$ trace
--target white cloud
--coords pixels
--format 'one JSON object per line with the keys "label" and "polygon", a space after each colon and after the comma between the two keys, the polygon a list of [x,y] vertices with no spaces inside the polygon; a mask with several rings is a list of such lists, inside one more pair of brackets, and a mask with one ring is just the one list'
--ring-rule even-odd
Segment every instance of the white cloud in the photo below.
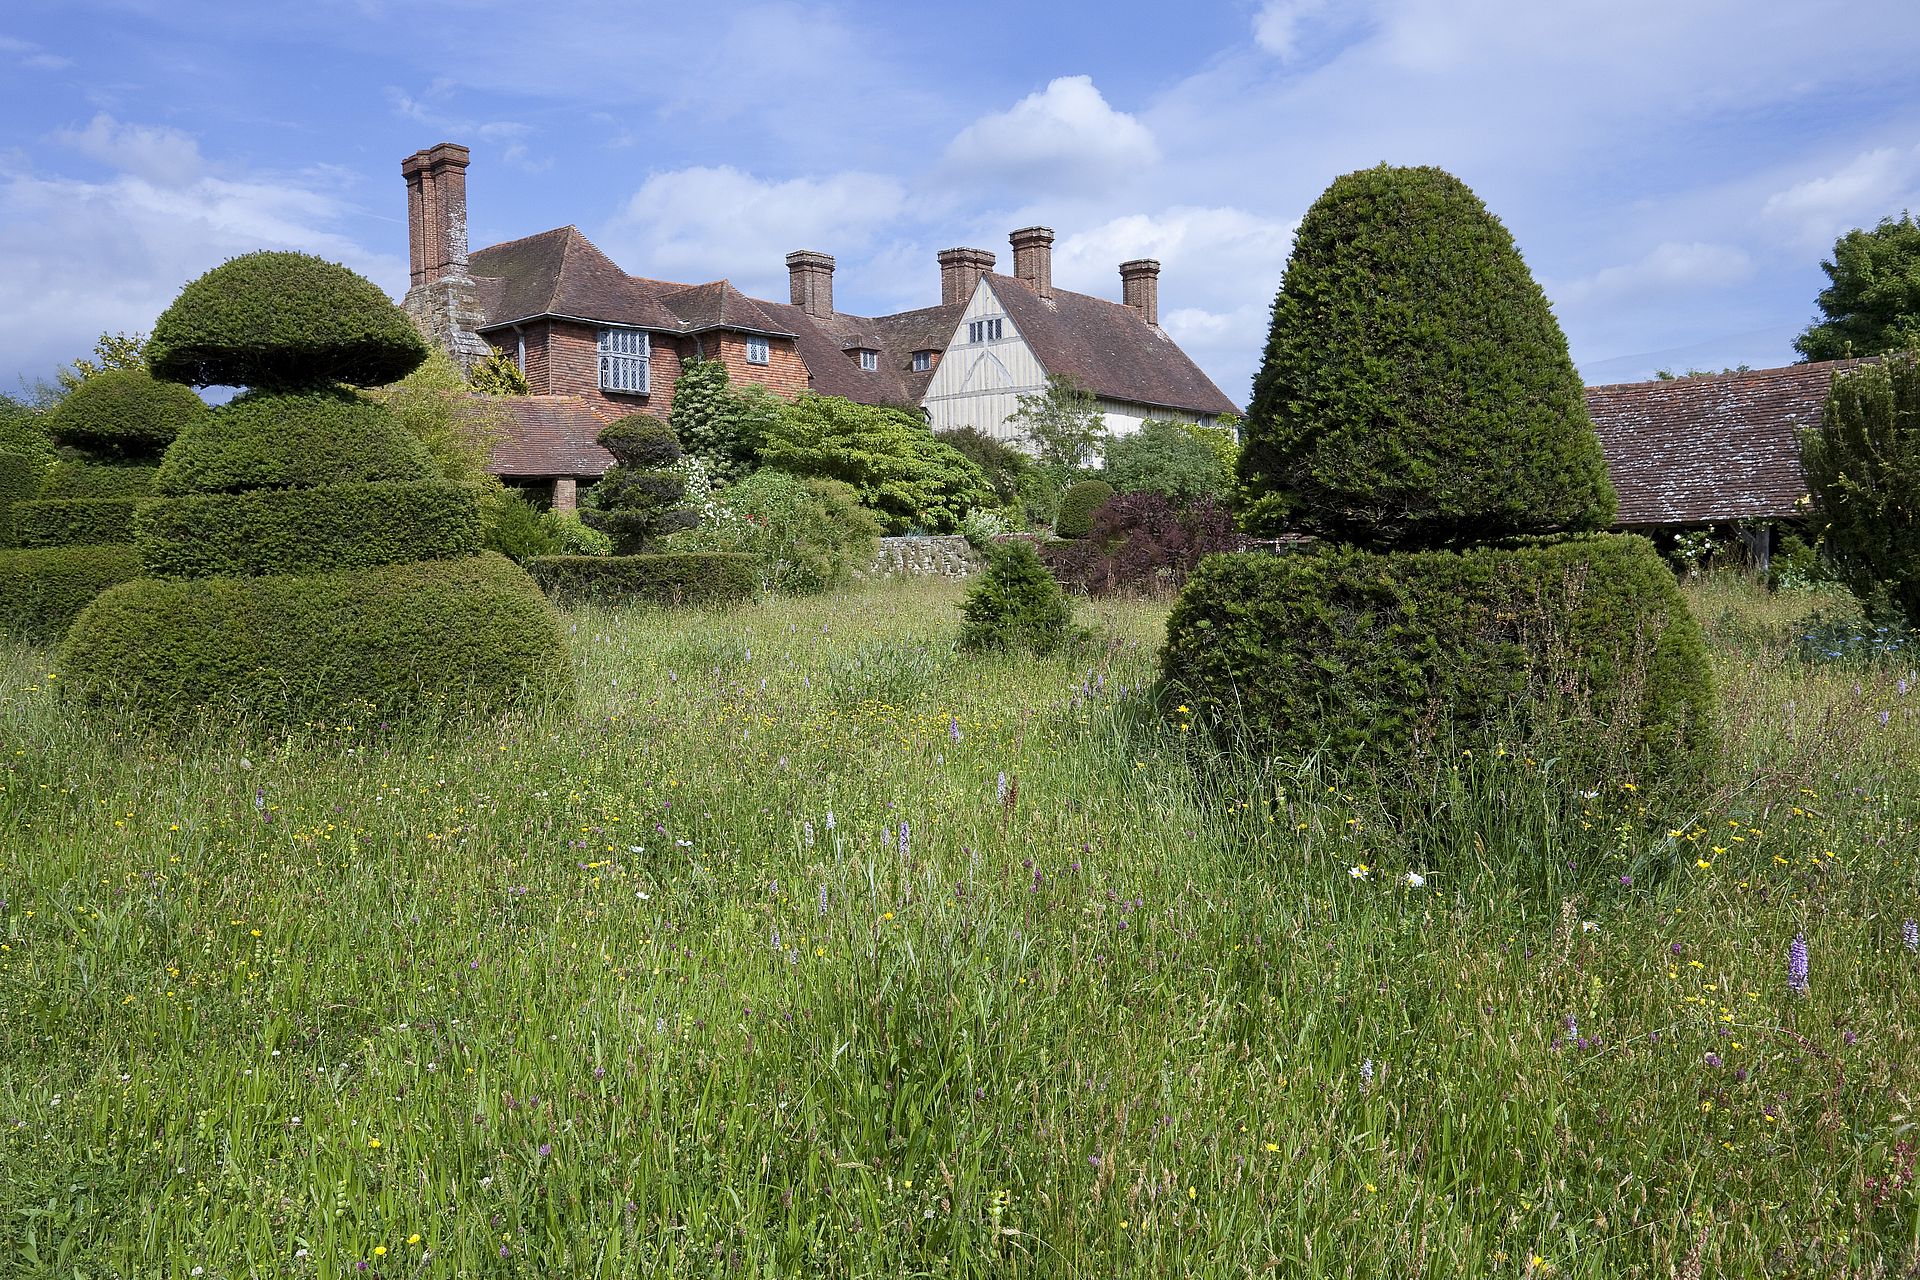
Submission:
{"label": "white cloud", "polygon": [[205,167],[196,140],[180,130],[165,126],[122,124],[106,113],[99,113],[84,130],[59,130],[53,139],[116,170],[134,176],[161,187],[177,187],[193,183],[202,176]]}
{"label": "white cloud", "polygon": [[700,167],[650,174],[608,230],[603,247],[633,274],[693,282],[728,277],[746,292],[777,298],[786,297],[784,255],[799,248],[834,253],[842,260],[871,244],[876,231],[900,217],[907,202],[904,187],[891,177],[855,172],[781,180],[763,179],[729,166]]}
{"label": "white cloud", "polygon": [[47,71],[64,70],[74,65],[72,59],[47,52],[39,45],[12,37],[0,36],[0,55],[8,58],[18,67],[29,70]]}
{"label": "white cloud", "polygon": [[1635,262],[1610,267],[1550,290],[1557,302],[1576,304],[1594,300],[1640,299],[1717,290],[1745,282],[1754,275],[1754,264],[1746,250],[1725,244],[1697,242],[1681,243],[1661,243]]}
{"label": "white cloud", "polygon": [[441,138],[460,142],[464,145],[475,142],[497,146],[501,160],[529,171],[543,171],[551,166],[551,158],[532,156],[528,141],[536,131],[531,125],[514,121],[481,121],[447,109],[443,106],[455,89],[445,80],[435,82],[424,96],[416,96],[391,85],[386,90],[387,99],[396,116],[437,129]]}
{"label": "white cloud", "polygon": [[1155,164],[1160,153],[1150,130],[1133,116],[1111,107],[1087,75],[1058,78],[1005,111],[986,115],[961,130],[946,149],[944,171],[953,181],[965,184],[993,183],[1019,187],[1028,192],[1075,191],[1109,186]]}
{"label": "white cloud", "polygon": [[1813,247],[1826,248],[1842,233],[1856,227],[1875,225],[1880,219],[1920,205],[1920,147],[1902,149],[1889,147],[1860,153],[1832,173],[1802,181],[1769,196],[1761,209],[1764,217],[1789,229],[1789,235]]}
{"label": "white cloud", "polygon": [[1265,0],[1253,18],[1253,32],[1256,45],[1284,61],[1291,61],[1299,56],[1303,27],[1326,8],[1326,0]]}

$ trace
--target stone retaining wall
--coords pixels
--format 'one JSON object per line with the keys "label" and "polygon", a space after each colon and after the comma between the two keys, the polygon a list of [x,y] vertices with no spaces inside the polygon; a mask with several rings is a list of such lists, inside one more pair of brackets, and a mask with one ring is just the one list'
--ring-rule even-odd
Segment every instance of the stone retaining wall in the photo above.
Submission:
{"label": "stone retaining wall", "polygon": [[956,578],[969,576],[980,567],[982,560],[961,535],[888,537],[879,540],[875,557],[865,576],[875,577],[891,575]]}

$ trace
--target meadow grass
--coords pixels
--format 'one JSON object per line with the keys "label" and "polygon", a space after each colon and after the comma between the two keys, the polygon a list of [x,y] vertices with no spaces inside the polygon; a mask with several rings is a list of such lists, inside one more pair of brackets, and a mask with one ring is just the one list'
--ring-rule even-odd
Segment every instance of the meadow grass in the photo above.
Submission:
{"label": "meadow grass", "polygon": [[[1515,751],[1446,764],[1429,823],[1398,820],[1325,765],[1215,760],[1144,701],[1165,605],[1079,605],[1104,642],[1051,661],[955,655],[957,587],[901,584],[712,613],[582,610],[571,615],[580,704],[423,738],[356,723],[277,740],[236,725],[176,743],[74,718],[44,650],[0,652],[0,1275],[275,1276],[1902,1275],[1920,1262],[1912,1150],[1920,962],[1902,923],[1920,913],[1920,697],[1907,670],[1798,666],[1785,655],[1793,618],[1818,602],[1713,582],[1693,588],[1726,698],[1727,784],[1700,808],[1659,813],[1628,778],[1561,779]],[[1810,959],[1805,992],[1789,987],[1788,944],[1802,934]]]}

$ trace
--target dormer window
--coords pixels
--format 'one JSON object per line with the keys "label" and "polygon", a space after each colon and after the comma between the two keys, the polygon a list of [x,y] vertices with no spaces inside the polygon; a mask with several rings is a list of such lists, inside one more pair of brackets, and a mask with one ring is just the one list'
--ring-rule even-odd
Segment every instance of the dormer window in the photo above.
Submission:
{"label": "dormer window", "polygon": [[770,360],[770,344],[766,337],[750,337],[746,338],[746,363],[757,365],[768,365]]}
{"label": "dormer window", "polygon": [[968,342],[974,344],[1001,339],[1003,335],[1003,320],[999,318],[970,321],[968,327]]}
{"label": "dormer window", "polygon": [[931,369],[933,365],[933,352],[929,350],[923,350],[912,353],[912,370],[916,372],[923,372]]}
{"label": "dormer window", "polygon": [[644,395],[650,392],[650,335],[643,330],[605,328],[597,331],[598,387],[605,391]]}
{"label": "dormer window", "polygon": [[866,371],[877,371],[878,365],[878,352],[871,349],[856,349],[853,354],[860,368]]}

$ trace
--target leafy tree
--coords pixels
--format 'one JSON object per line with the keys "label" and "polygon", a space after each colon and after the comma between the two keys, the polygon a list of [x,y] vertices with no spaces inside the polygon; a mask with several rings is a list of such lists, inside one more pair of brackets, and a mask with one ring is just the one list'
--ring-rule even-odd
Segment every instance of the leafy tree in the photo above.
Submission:
{"label": "leafy tree", "polygon": [[[702,461],[715,482],[724,485],[743,478],[752,471],[760,433],[764,428],[766,416],[764,401],[732,390],[725,365],[716,359],[687,361],[674,385],[670,423],[688,453]],[[753,388],[763,396],[772,395],[763,388]]]}
{"label": "leafy tree", "polygon": [[420,365],[396,382],[374,389],[366,394],[424,446],[448,481],[496,488],[499,482],[488,472],[494,446],[508,428],[507,409],[488,398],[472,394],[458,366],[444,350],[433,345]]}
{"label": "leafy tree", "polygon": [[1104,479],[1120,493],[1145,492],[1160,494],[1182,507],[1203,498],[1221,500],[1230,488],[1230,474],[1221,468],[1219,454],[1181,423],[1150,419],[1136,432],[1116,438],[1107,449],[1104,465]]}
{"label": "leafy tree", "polygon": [[1019,499],[1022,479],[1034,466],[1033,460],[1021,450],[971,425],[937,432],[934,438],[951,446],[975,463],[985,475],[1001,507],[1012,507]]}
{"label": "leafy tree", "polygon": [[850,486],[835,480],[805,479],[768,467],[718,493],[715,502],[721,509],[720,516],[669,540],[670,550],[749,553],[757,557],[765,589],[799,594],[824,592],[847,582],[856,568],[864,568],[873,558],[879,523]]}
{"label": "leafy tree", "polygon": [[862,405],[846,399],[803,393],[770,427],[760,453],[764,464],[799,475],[839,480],[852,486],[866,506],[878,513],[888,533],[905,533],[917,528],[939,533],[955,532],[967,510],[992,503],[993,493],[981,469],[952,447],[934,438],[918,415],[903,409]]}
{"label": "leafy tree", "polygon": [[1898,610],[1911,626],[1920,626],[1920,357],[1910,352],[1836,375],[1818,430],[1802,437],[1803,464],[1814,501],[1812,528],[1850,589],[1876,615]]}
{"label": "leafy tree", "polygon": [[1108,437],[1104,416],[1097,407],[1097,397],[1066,374],[1050,375],[1045,391],[1020,395],[1008,422],[1020,427],[1041,462],[1056,464],[1076,471],[1085,469],[1097,459]]}
{"label": "leafy tree", "polygon": [[1837,239],[1832,259],[1821,264],[1831,283],[1816,298],[1823,318],[1810,325],[1795,341],[1795,349],[1808,361],[1884,354],[1920,345],[1920,222],[1909,212],[1898,218],[1884,218],[1873,230],[1853,229]]}
{"label": "leafy tree", "polygon": [[1457,546],[1513,536],[1604,527],[1614,512],[1614,494],[1564,335],[1507,230],[1463,183],[1440,169],[1383,166],[1339,177],[1305,214],[1274,309],[1269,341],[1255,384],[1239,463],[1243,521],[1251,534],[1304,532],[1375,547]]}
{"label": "leafy tree", "polygon": [[1212,451],[1220,463],[1222,472],[1230,484],[1237,471],[1242,420],[1238,414],[1223,414],[1211,425],[1179,423],[1181,429]]}
{"label": "leafy tree", "polygon": [[148,367],[146,351],[148,334],[137,332],[130,335],[124,332],[101,333],[94,346],[92,358],[81,358],[56,373],[56,381],[61,392],[70,392],[88,379],[108,371],[121,370],[147,371]]}
{"label": "leafy tree", "polygon": [[468,386],[479,393],[500,396],[524,396],[531,392],[525,377],[517,362],[503,351],[495,350],[484,360],[473,366],[466,378]]}

